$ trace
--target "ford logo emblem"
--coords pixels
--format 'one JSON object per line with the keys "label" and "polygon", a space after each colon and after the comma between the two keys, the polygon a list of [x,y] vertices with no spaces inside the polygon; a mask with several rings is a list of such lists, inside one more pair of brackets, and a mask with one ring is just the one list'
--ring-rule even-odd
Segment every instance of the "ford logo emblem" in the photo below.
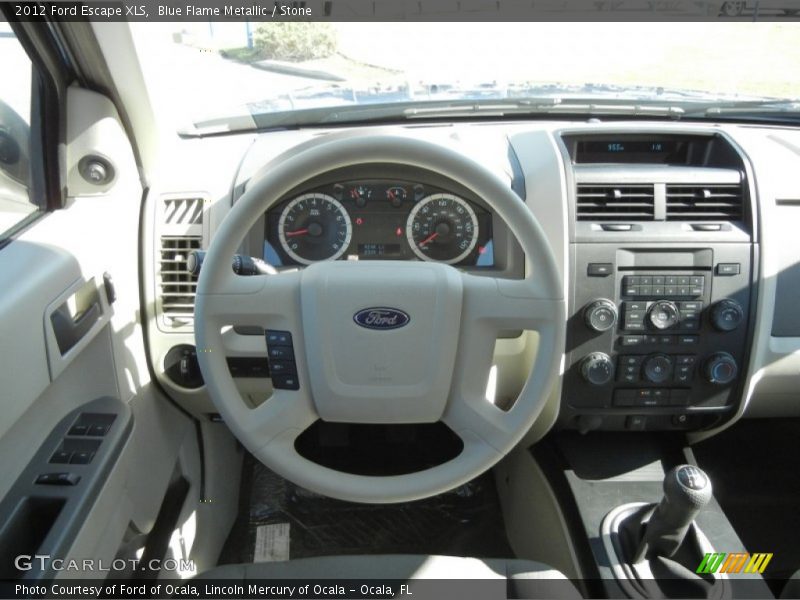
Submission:
{"label": "ford logo emblem", "polygon": [[385,307],[373,307],[363,309],[354,314],[353,319],[356,324],[367,329],[382,330],[390,330],[400,328],[408,324],[410,320],[409,315],[403,311],[397,309]]}

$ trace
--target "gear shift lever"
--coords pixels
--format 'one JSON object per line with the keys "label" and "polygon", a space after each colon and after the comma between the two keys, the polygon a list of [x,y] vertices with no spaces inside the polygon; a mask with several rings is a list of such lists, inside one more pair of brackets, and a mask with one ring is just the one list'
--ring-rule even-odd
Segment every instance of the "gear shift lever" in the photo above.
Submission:
{"label": "gear shift lever", "polygon": [[655,556],[672,557],[681,545],[691,524],[701,509],[707,505],[712,496],[712,486],[708,477],[700,468],[690,465],[681,465],[672,469],[666,476],[663,483],[664,495],[645,526],[645,530],[636,554],[636,561]]}

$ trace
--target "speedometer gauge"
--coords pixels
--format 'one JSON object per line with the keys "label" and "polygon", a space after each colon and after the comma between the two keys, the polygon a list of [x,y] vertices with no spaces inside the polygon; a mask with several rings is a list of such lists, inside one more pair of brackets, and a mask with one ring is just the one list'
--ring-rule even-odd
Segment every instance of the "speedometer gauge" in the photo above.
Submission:
{"label": "speedometer gauge", "polygon": [[291,258],[300,263],[305,264],[326,260],[334,260],[342,256],[350,243],[352,235],[352,227],[349,215],[340,202],[328,195],[319,193],[308,193],[293,199],[281,212],[278,227],[279,240],[283,249]]}
{"label": "speedometer gauge", "polygon": [[478,222],[474,211],[466,201],[452,194],[433,194],[421,200],[413,209],[409,215],[406,227],[406,235],[411,248],[416,255],[423,260],[443,262],[449,264],[457,263],[467,257],[474,248],[478,239]]}

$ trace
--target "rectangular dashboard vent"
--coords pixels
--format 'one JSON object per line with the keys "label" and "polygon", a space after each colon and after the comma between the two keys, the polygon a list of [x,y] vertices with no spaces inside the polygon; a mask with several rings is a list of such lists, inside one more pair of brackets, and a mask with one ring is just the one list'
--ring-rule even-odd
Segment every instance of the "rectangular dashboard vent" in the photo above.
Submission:
{"label": "rectangular dashboard vent", "polygon": [[655,205],[654,188],[653,184],[641,185],[608,185],[578,184],[577,189],[577,220],[582,221],[649,221],[654,219],[655,213]]}
{"label": "rectangular dashboard vent", "polygon": [[188,254],[193,250],[201,249],[201,238],[194,236],[162,236],[161,241],[159,271],[158,275],[160,288],[161,310],[166,325],[177,326],[186,325],[193,322],[194,305],[197,281],[188,271],[186,267]]}
{"label": "rectangular dashboard vent", "polygon": [[667,184],[666,189],[666,217],[668,221],[739,221],[743,219],[743,199],[742,188],[740,184],[714,184],[710,185],[694,184]]}
{"label": "rectangular dashboard vent", "polygon": [[187,225],[202,224],[203,220],[203,198],[164,198],[164,223],[168,225]]}

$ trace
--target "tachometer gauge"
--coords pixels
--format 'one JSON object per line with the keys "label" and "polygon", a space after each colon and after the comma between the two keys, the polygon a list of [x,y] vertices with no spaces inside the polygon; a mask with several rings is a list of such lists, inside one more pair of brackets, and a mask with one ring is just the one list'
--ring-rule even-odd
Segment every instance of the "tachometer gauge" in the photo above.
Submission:
{"label": "tachometer gauge", "polygon": [[478,239],[478,222],[475,213],[466,201],[452,194],[433,194],[421,200],[412,210],[407,220],[406,233],[409,244],[414,253],[423,260],[443,262],[449,264],[457,263],[467,257],[474,248]]}
{"label": "tachometer gauge", "polygon": [[279,240],[283,249],[291,258],[300,263],[305,264],[326,260],[334,260],[342,256],[350,243],[352,235],[352,227],[349,215],[340,202],[328,195],[319,193],[308,193],[293,199],[283,210],[280,216],[278,227]]}

